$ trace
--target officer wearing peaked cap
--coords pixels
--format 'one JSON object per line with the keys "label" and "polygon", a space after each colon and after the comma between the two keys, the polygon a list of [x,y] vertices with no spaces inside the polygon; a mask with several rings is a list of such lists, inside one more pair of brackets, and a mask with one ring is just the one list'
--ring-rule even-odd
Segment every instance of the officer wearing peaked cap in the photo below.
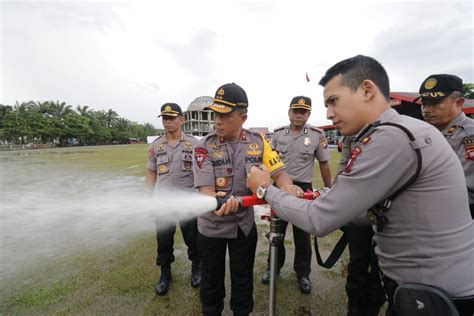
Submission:
{"label": "officer wearing peaked cap", "polygon": [[[288,112],[290,123],[289,125],[276,129],[272,138],[272,145],[281,156],[289,174],[293,178],[293,183],[304,190],[312,190],[313,170],[315,159],[318,160],[320,172],[325,186],[330,188],[331,184],[331,176],[329,162],[329,153],[328,144],[323,131],[309,125],[307,123],[311,113],[311,98],[304,96],[296,96],[291,100]],[[293,232],[295,247],[294,269],[298,280],[300,289],[302,293],[311,293],[311,283],[309,278],[311,270],[311,257],[312,255],[310,235],[293,224]],[[285,251],[284,242],[279,243],[278,269],[278,273],[284,264],[285,258]],[[268,266],[262,277],[262,283],[269,284],[270,280],[270,270]],[[282,220],[281,225],[281,232],[285,237],[288,222]],[[270,258],[267,259],[269,264]]]}
{"label": "officer wearing peaked cap", "polygon": [[[289,221],[306,231],[319,236],[323,236],[356,219],[368,218],[373,225],[379,266],[383,276],[383,282],[389,302],[387,315],[422,315],[414,297],[423,304],[423,315],[438,315],[440,306],[453,310],[455,305],[461,315],[474,315],[474,225],[469,212],[468,198],[461,165],[456,155],[439,131],[423,121],[399,114],[390,107],[389,79],[382,65],[373,58],[359,55],[339,62],[330,68],[320,82],[323,87],[328,119],[346,136],[355,135],[356,142],[343,172],[339,174],[331,189],[312,201],[295,198],[272,186],[268,187],[264,197],[281,219]],[[246,183],[254,193],[261,184],[269,182],[268,173],[263,165],[261,169],[252,167]]]}
{"label": "officer wearing peaked cap", "polygon": [[[149,148],[149,158],[147,167],[146,184],[148,190],[160,194],[167,194],[167,190],[179,189],[193,189],[192,157],[193,147],[197,140],[192,136],[184,134],[181,129],[184,120],[182,111],[179,105],[175,103],[164,103],[161,108],[161,114],[157,117],[162,117],[162,122],[165,129],[165,134],[154,141]],[[157,257],[156,264],[161,267],[161,275],[155,289],[157,295],[165,295],[168,291],[171,280],[171,263],[175,260],[173,247],[176,225],[160,227],[160,220],[159,215],[156,221]],[[200,262],[197,245],[197,218],[179,222],[184,241],[188,248],[188,258],[192,261],[191,282],[191,287],[199,287],[201,281]]]}
{"label": "officer wearing peaked cap", "polygon": [[464,103],[462,79],[454,75],[446,74],[434,74],[426,78],[421,85],[419,91],[422,104],[422,114],[425,120],[440,130],[457,155],[463,167],[469,198],[471,216],[474,218],[474,120],[466,116],[462,111],[462,107]]}
{"label": "officer wearing peaked cap", "polygon": [[[194,164],[195,186],[201,193],[213,196],[220,195],[242,196],[252,194],[246,185],[246,176],[252,166],[258,166],[262,163],[267,166],[276,184],[296,194],[296,190],[278,155],[272,148],[268,140],[262,135],[248,131],[242,127],[247,118],[248,99],[245,91],[235,83],[229,83],[218,88],[213,102],[208,108],[213,111],[215,131],[200,140],[194,151]],[[254,304],[253,297],[253,272],[257,239],[257,233],[255,225],[253,207],[241,208],[236,199],[231,197],[220,209],[198,217],[198,242],[200,249],[202,264],[201,302],[203,315],[221,315],[224,306],[226,253],[228,249],[231,280],[231,290],[230,309],[237,315],[247,315],[252,312]]]}

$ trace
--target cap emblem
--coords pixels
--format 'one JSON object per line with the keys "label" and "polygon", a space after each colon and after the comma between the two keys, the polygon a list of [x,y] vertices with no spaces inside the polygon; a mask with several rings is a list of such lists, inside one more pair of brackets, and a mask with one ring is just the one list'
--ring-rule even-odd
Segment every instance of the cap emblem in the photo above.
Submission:
{"label": "cap emblem", "polygon": [[434,88],[437,84],[437,80],[434,78],[430,78],[426,80],[425,85],[424,84],[425,89],[430,90]]}
{"label": "cap emblem", "polygon": [[223,88],[220,88],[217,92],[216,99],[223,99],[223,96],[225,92]]}
{"label": "cap emblem", "polygon": [[172,107],[168,105],[165,107],[165,111],[169,112],[169,111],[173,110],[170,108]]}
{"label": "cap emblem", "polygon": [[298,104],[303,105],[305,104],[305,102],[304,98],[300,98],[298,101]]}

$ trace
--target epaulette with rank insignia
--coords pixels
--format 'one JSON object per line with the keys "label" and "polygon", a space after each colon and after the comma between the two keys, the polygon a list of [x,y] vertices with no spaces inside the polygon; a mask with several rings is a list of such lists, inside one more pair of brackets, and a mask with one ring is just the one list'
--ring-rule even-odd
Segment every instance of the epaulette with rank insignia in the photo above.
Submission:
{"label": "epaulette with rank insignia", "polygon": [[323,134],[324,132],[323,130],[314,126],[310,126],[311,131],[312,130],[320,133]]}
{"label": "epaulette with rank insignia", "polygon": [[286,128],[286,126],[282,126],[278,128],[275,128],[274,131],[275,132],[282,130]]}
{"label": "epaulette with rank insignia", "polygon": [[158,137],[153,140],[152,144],[156,142],[161,139],[161,137],[164,135],[159,135]]}

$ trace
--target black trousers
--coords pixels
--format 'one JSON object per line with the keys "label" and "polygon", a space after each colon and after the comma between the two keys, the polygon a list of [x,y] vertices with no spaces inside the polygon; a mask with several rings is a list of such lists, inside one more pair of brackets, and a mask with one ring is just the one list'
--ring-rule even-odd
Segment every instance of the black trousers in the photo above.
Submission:
{"label": "black trousers", "polygon": [[229,250],[229,258],[231,282],[231,292],[230,307],[235,315],[247,315],[252,311],[254,306],[253,293],[253,272],[258,235],[255,225],[246,237],[239,227],[237,238],[233,239],[221,238],[213,238],[207,237],[199,233],[198,236],[198,242],[201,258],[201,277],[200,296],[202,307],[203,315],[221,315],[224,307],[225,289],[225,279],[226,251]]}
{"label": "black trousers", "polygon": [[367,227],[345,226],[344,231],[348,240],[350,258],[348,266],[348,273],[346,283],[346,290],[349,300],[353,300],[359,304],[363,304],[377,305],[382,306],[385,300],[385,293],[381,282],[379,270],[378,261],[374,251],[374,246],[372,242],[373,232],[372,227]]}
{"label": "black trousers", "polygon": [[[161,227],[157,226],[156,230],[157,250],[157,257],[156,264],[159,266],[164,266],[169,265],[175,260],[174,253],[174,235],[176,231],[176,225]],[[197,241],[197,236],[198,232],[197,227],[197,217],[189,220],[179,222],[184,241],[187,247],[188,259],[194,262],[199,259]]]}
{"label": "black trousers", "polygon": [[[302,277],[309,277],[311,270],[311,259],[312,253],[310,235],[293,224],[293,234],[295,247],[294,270],[299,278]],[[286,233],[288,222],[284,221],[281,221],[281,228],[280,233],[283,234],[283,241],[279,244],[278,251],[278,272],[280,271],[284,264],[286,256],[286,252],[284,244],[284,240]],[[312,184],[308,183],[294,182],[294,184],[300,186],[304,191],[311,190],[312,192]],[[270,254],[267,259],[268,267],[269,269]]]}

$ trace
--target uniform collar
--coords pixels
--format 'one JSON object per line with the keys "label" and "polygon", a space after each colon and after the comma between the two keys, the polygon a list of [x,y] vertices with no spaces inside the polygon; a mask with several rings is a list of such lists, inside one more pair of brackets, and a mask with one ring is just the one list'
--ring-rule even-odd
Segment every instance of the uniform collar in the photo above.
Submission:
{"label": "uniform collar", "polygon": [[[179,140],[177,141],[180,142],[184,141],[185,137],[185,136],[184,132],[181,131]],[[166,132],[163,136],[163,142],[161,143],[165,144],[168,143],[167,135]]]}
{"label": "uniform collar", "polygon": [[391,121],[395,118],[400,115],[392,108],[388,108],[390,109],[385,110],[375,121],[369,124],[366,124],[354,137],[354,139],[359,139],[367,133],[367,132],[381,123],[389,121]]}
{"label": "uniform collar", "polygon": [[[302,135],[302,134],[307,135],[309,131],[309,125],[307,124],[305,124],[303,128],[301,130],[297,135],[294,136],[296,137]],[[290,134],[291,130],[291,125],[288,125],[285,130],[285,134]]]}
{"label": "uniform collar", "polygon": [[[247,135],[247,131],[243,128],[242,127],[241,132],[240,138],[241,142],[246,142],[248,137]],[[222,144],[226,142],[230,142],[229,141],[222,137],[219,137],[219,143]]]}
{"label": "uniform collar", "polygon": [[462,112],[454,118],[448,125],[448,128],[453,125],[461,125],[464,120],[466,119],[466,114],[465,116],[464,112]]}
{"label": "uniform collar", "polygon": [[390,108],[386,110],[375,120],[378,121],[381,123],[389,121],[391,121],[395,118],[400,115],[399,113],[392,108]]}

